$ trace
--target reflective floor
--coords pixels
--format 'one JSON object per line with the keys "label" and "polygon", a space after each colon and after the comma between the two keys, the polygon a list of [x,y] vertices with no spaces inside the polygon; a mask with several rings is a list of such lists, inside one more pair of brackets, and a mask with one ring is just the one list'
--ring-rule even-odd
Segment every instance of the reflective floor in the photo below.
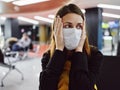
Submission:
{"label": "reflective floor", "polygon": [[[34,57],[34,60],[31,56],[31,58],[26,58],[28,59],[24,60],[14,63],[16,65],[16,69],[17,67],[24,75],[24,80],[21,80],[21,76],[18,72],[14,70],[5,78],[4,83],[4,87],[0,87],[0,90],[38,90],[39,84],[39,80],[38,82],[39,78],[39,74],[41,70],[41,66],[40,68],[41,64],[40,61],[40,57]],[[0,81],[4,75],[8,70],[7,68],[4,68],[0,66]]]}
{"label": "reflective floor", "polygon": [[[16,66],[16,68],[17,68],[22,72],[24,76],[24,80],[21,80],[21,77],[20,72],[19,74],[16,70],[12,70],[8,76],[4,79],[4,87],[0,87],[0,90],[38,90],[39,84],[39,74],[41,70],[41,61],[40,61],[41,59],[39,55],[29,55],[29,57],[24,60],[9,59],[12,60],[12,64]],[[111,49],[110,44],[109,44],[105,46],[103,46],[105,47],[101,50],[104,55],[116,55],[116,51],[117,47],[116,49],[117,46],[115,46],[115,48],[112,52]],[[0,80],[2,79],[5,74],[8,70],[8,68],[5,68],[0,66]],[[4,60],[7,61],[7,59]],[[1,81],[0,83],[1,85]]]}

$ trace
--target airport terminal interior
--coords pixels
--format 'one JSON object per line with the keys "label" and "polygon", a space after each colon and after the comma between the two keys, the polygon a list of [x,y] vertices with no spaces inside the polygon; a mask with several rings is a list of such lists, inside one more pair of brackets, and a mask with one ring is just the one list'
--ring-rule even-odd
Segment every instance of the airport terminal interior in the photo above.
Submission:
{"label": "airport terminal interior", "polygon": [[[63,6],[72,3],[77,5],[81,9],[84,14],[86,18],[86,30],[88,33],[89,42],[90,44],[95,46],[102,52],[106,59],[105,64],[103,65],[105,69],[104,68],[102,75],[105,76],[101,78],[106,78],[107,76],[110,77],[104,80],[106,80],[104,86],[103,84],[101,85],[102,89],[97,89],[100,90],[107,90],[111,87],[112,88],[108,90],[115,90],[115,87],[120,89],[119,85],[118,84],[112,85],[114,84],[108,85],[110,84],[109,79],[111,79],[112,75],[116,73],[120,75],[119,72],[110,72],[113,74],[109,74],[109,70],[107,69],[111,68],[111,66],[107,66],[105,65],[106,63],[113,66],[115,69],[119,70],[120,66],[120,33],[120,1],[118,0],[0,0],[0,49],[1,51],[4,55],[4,60],[0,60],[0,90],[39,90],[39,77],[40,73],[42,70],[41,63],[41,59],[44,53],[44,52],[48,50],[51,38],[51,30],[55,15],[58,9]],[[18,51],[11,51],[11,47],[7,44],[12,40],[16,42],[20,40],[23,35],[23,32],[27,34],[31,41],[29,48],[26,50],[22,52]],[[120,76],[118,78],[116,75],[116,83],[120,83]],[[2,63],[6,63],[7,65],[2,64]],[[114,64],[114,65],[110,64],[110,62]]]}

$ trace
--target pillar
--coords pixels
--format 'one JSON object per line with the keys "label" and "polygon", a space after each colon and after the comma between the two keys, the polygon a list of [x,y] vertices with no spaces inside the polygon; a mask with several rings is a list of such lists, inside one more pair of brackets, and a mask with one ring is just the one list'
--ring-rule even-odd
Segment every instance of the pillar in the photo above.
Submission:
{"label": "pillar", "polygon": [[46,34],[46,29],[45,25],[40,25],[39,32],[39,36],[40,44],[45,44],[47,39]]}
{"label": "pillar", "polygon": [[100,8],[94,7],[96,8],[90,8],[86,9],[86,14],[85,12],[86,20],[86,27],[88,34],[89,42],[90,44],[95,46],[99,48],[97,49],[101,49],[102,47],[102,11],[104,11]]}
{"label": "pillar", "polygon": [[21,38],[21,33],[20,35],[21,31],[19,29],[19,24],[17,19],[15,18],[7,18],[5,22],[5,30],[4,31],[5,39],[12,37]]}

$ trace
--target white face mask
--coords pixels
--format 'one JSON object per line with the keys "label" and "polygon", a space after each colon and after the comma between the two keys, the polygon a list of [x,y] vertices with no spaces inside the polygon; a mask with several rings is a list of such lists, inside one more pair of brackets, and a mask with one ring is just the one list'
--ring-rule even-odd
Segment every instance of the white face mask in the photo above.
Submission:
{"label": "white face mask", "polygon": [[79,30],[75,28],[63,28],[63,35],[65,47],[69,50],[73,50],[73,49],[77,48],[77,47],[79,43],[82,31],[80,28]]}

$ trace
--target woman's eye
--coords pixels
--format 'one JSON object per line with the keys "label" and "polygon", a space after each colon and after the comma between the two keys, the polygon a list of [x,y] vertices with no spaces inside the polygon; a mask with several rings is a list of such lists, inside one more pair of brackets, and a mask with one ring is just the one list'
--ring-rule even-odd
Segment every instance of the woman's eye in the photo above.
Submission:
{"label": "woman's eye", "polygon": [[62,27],[67,28],[72,28],[72,26],[70,25],[65,25]]}
{"label": "woman's eye", "polygon": [[81,29],[81,27],[79,26],[75,27],[78,29]]}
{"label": "woman's eye", "polygon": [[82,29],[82,25],[77,25],[76,28],[78,29]]}

